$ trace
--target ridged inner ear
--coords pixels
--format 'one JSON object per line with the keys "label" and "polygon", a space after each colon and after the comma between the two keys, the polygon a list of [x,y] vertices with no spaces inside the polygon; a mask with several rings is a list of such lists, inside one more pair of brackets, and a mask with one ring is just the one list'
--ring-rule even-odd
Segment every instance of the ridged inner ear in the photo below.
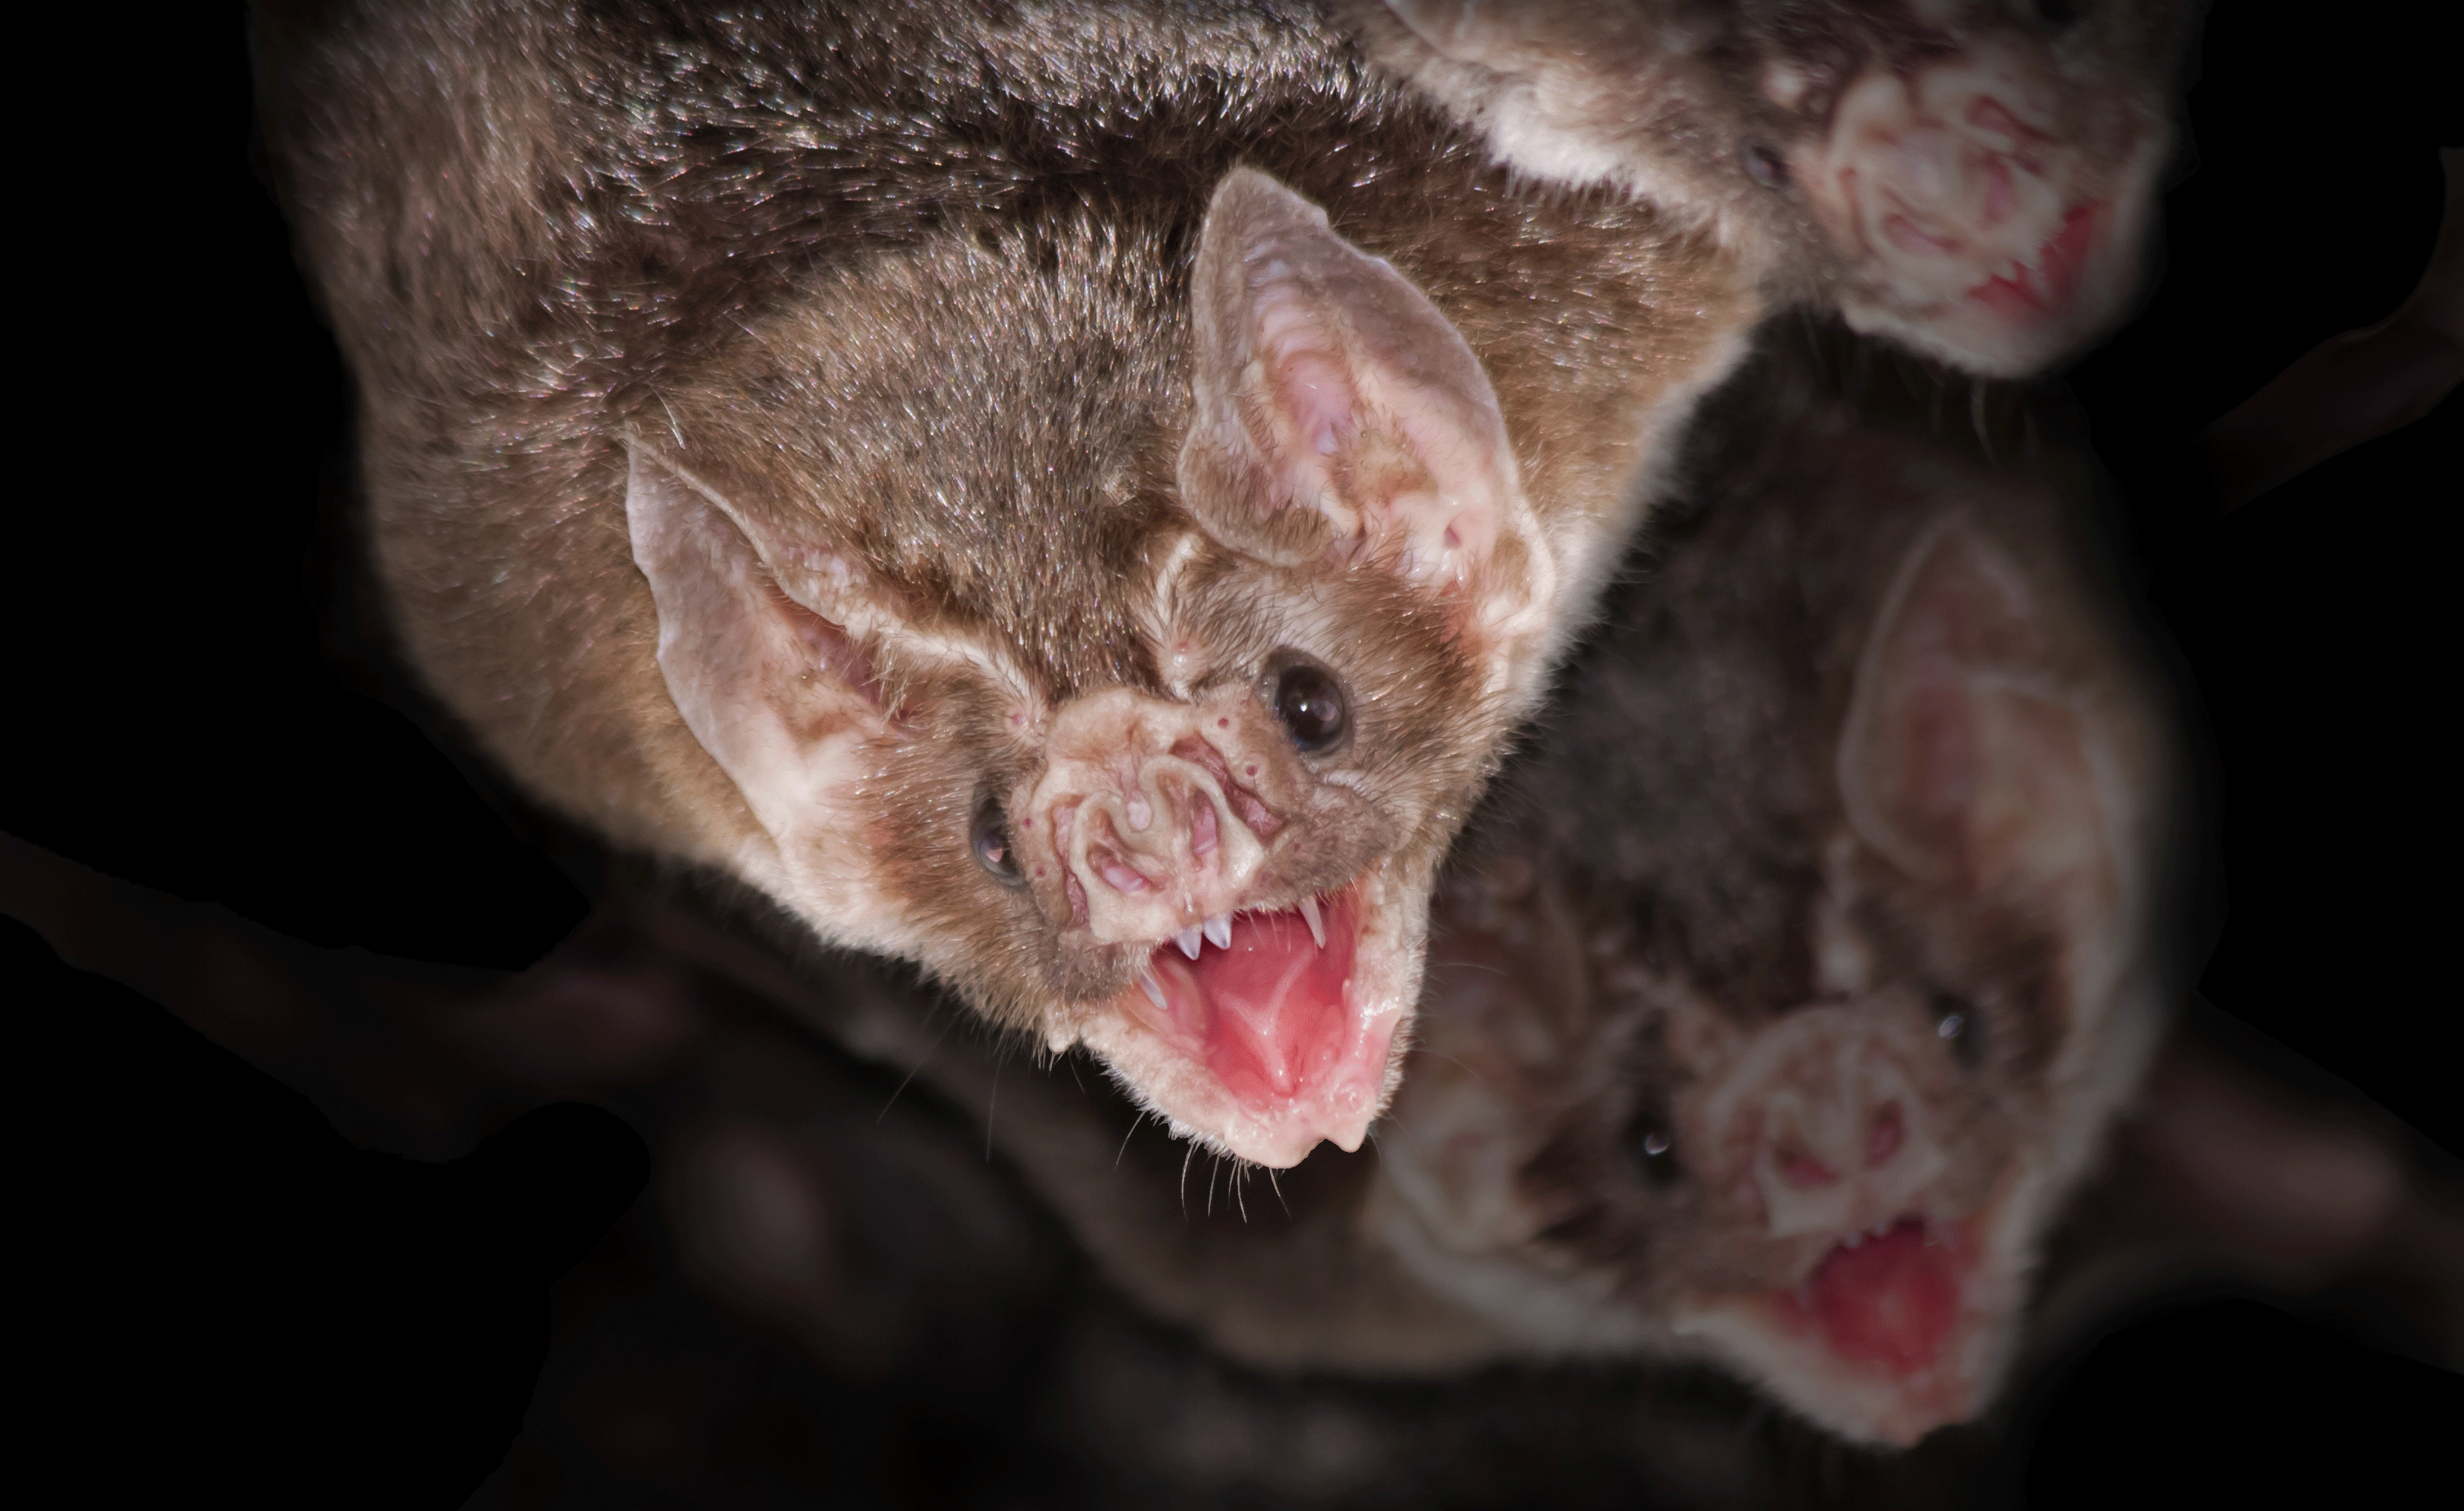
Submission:
{"label": "ridged inner ear", "polygon": [[1383,0],[1385,10],[1424,44],[1441,56],[1461,61],[1485,62],[1502,24],[1494,7],[1485,9],[1473,0]]}
{"label": "ridged inner ear", "polygon": [[1997,894],[2059,886],[2071,878],[2110,879],[2115,860],[2109,798],[2101,789],[2097,703],[2085,691],[2065,687],[2055,660],[2052,629],[2022,573],[1956,517],[1932,525],[1910,550],[1863,651],[1838,755],[1838,777],[1847,812],[1859,836],[1915,878]]}
{"label": "ridged inner ear", "polygon": [[643,444],[630,442],[627,512],[635,561],[649,583],[659,617],[658,662],[672,700],[693,734],[737,786],[759,823],[781,841],[827,828],[841,806],[834,793],[855,773],[861,746],[890,730],[877,670],[862,639],[844,622],[852,572],[826,549],[772,539],[757,549],[755,528],[721,496]]}
{"label": "ridged inner ear", "polygon": [[1501,534],[1531,532],[1499,402],[1476,356],[1438,308],[1393,267],[1334,234],[1324,211],[1261,173],[1242,168],[1227,176],[1210,205],[1193,277],[1195,415],[1178,463],[1182,500],[1213,537],[1235,549],[1277,565],[1374,565],[1432,587],[1475,580],[1496,554]]}

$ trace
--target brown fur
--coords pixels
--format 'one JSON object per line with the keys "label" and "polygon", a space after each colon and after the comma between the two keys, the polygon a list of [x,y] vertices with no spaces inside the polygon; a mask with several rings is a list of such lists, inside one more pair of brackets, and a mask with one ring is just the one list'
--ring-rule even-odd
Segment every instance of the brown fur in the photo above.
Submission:
{"label": "brown fur", "polygon": [[[1149,584],[1186,518],[1174,462],[1189,415],[1189,264],[1212,189],[1236,166],[1256,167],[1326,210],[1337,233],[1390,262],[1442,311],[1485,367],[1540,526],[1576,567],[1553,605],[1560,642],[1648,486],[1656,446],[1733,357],[1757,307],[1737,267],[1708,241],[1612,198],[1518,189],[1442,117],[1376,76],[1309,11],[1287,7],[795,6],[753,12],[647,5],[581,11],[495,0],[338,7],[313,22],[259,16],[265,133],[307,266],[361,388],[363,467],[379,566],[409,659],[481,746],[539,796],[629,846],[744,874],[768,838],[680,718],[652,656],[659,622],[627,547],[627,436],[676,453],[753,523],[855,562],[869,598],[914,631],[996,647],[1044,707],[1116,687],[1161,694]],[[897,640],[835,645],[903,722],[858,794],[880,888],[906,909],[896,941],[1001,1022],[1063,1034],[1063,1002],[1125,989],[1135,963],[1039,944],[1034,911],[968,863],[967,820],[977,791],[1032,775],[995,696]],[[1424,876],[1488,770],[1509,712],[1454,681],[1460,628],[1374,572],[1331,586],[1201,544],[1179,583],[1185,624],[1202,626],[1213,664],[1188,695],[1240,680],[1295,613],[1343,630],[1367,710],[1347,767],[1399,824],[1398,878]]]}

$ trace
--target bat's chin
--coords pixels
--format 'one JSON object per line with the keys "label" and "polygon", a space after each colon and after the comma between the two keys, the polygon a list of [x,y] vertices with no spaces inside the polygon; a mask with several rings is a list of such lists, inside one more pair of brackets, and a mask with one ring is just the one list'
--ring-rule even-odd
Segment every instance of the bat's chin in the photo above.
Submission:
{"label": "bat's chin", "polygon": [[1139,982],[1098,1011],[1083,1039],[1177,1135],[1263,1167],[1295,1166],[1322,1140],[1354,1151],[1392,1093],[1393,1043],[1419,986],[1419,929],[1407,926],[1381,873],[1374,871],[1345,889],[1281,909],[1234,910],[1193,939],[1185,936],[1155,945]]}
{"label": "bat's chin", "polygon": [[2020,1299],[2013,1237],[1982,1214],[1940,1221],[1910,1212],[1837,1237],[1816,1253],[1794,1286],[1755,1293],[1698,1293],[1678,1310],[1677,1326],[1766,1385],[1818,1425],[1855,1439],[1904,1448],[1935,1428],[1972,1417],[1988,1401],[2012,1349]]}

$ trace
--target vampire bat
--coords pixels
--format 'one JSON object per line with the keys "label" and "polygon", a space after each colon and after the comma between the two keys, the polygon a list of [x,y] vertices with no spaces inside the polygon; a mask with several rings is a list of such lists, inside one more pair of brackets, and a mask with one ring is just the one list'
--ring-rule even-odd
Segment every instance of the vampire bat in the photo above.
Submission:
{"label": "vampire bat", "polygon": [[2196,7],[2183,0],[2140,4],[2051,4],[2031,0],[1641,0],[1483,5],[1464,0],[1347,0],[1369,52],[1483,134],[1496,156],[1538,181],[1573,186],[1612,185],[1699,217],[1757,265],[1779,299],[1837,308],[1854,327],[1975,372],[2011,377],[2042,368],[2117,324],[2140,281],[2158,180],[2173,147],[2176,73]]}
{"label": "vampire bat", "polygon": [[1991,469],[1942,441],[1873,424],[1784,366],[1757,401],[1769,408],[1706,515],[1665,535],[1659,560],[1567,684],[1548,733],[1481,832],[1489,858],[1448,890],[1416,1074],[1379,1144],[1384,1180],[1373,1225],[1419,1278],[1531,1345],[1567,1353],[1669,1353],[1715,1359],[1833,1433],[1900,1445],[1985,1408],[2012,1361],[2042,1237],[2136,1087],[2170,999],[2167,859],[2179,801],[2169,721],[2103,573],[2072,468]]}
{"label": "vampire bat", "polygon": [[826,941],[919,963],[990,1020],[1055,1052],[1085,1043],[1179,1134],[1261,1165],[1289,1167],[1323,1138],[1354,1148],[1396,1083],[1437,863],[1643,497],[1660,440],[1739,354],[1758,300],[1727,253],[1642,205],[1517,190],[1465,132],[1366,67],[1337,32],[1277,7],[647,6],[589,14],[512,0],[266,9],[257,33],[263,131],[304,261],[356,382],[367,528],[404,653],[453,722],[533,794],[628,847],[737,878]]}

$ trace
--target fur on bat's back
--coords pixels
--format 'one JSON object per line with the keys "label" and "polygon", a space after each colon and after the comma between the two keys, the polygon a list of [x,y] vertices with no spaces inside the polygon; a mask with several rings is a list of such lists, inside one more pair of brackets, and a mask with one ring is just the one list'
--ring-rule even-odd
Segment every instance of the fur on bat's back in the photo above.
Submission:
{"label": "fur on bat's back", "polygon": [[947,543],[896,585],[928,614],[1031,564],[1051,590],[1010,594],[1019,618],[1001,627],[1059,692],[1108,678],[1143,685],[1133,606],[1099,590],[1136,550],[1187,413],[1181,309],[1196,229],[1215,182],[1245,162],[1327,206],[1336,230],[1392,260],[1453,319],[1488,368],[1533,491],[1617,502],[1655,436],[1631,390],[1638,362],[1688,388],[1716,377],[1749,298],[1709,242],[1666,233],[1644,208],[1514,190],[1467,137],[1370,73],[1309,9],[1264,4],[1155,8],[819,5],[708,15],[681,6],[561,7],[471,3],[261,10],[257,40],[266,137],[307,265],[362,388],[361,439],[375,546],[407,653],[455,715],[536,790],[623,839],[717,860],[751,821],[669,706],[649,653],[656,626],[628,558],[622,510],[625,426],[652,435],[673,421],[662,394],[693,381],[781,310],[823,308],[850,363],[846,411],[913,415],[906,445],[827,459],[931,483],[870,494],[880,539]]}

